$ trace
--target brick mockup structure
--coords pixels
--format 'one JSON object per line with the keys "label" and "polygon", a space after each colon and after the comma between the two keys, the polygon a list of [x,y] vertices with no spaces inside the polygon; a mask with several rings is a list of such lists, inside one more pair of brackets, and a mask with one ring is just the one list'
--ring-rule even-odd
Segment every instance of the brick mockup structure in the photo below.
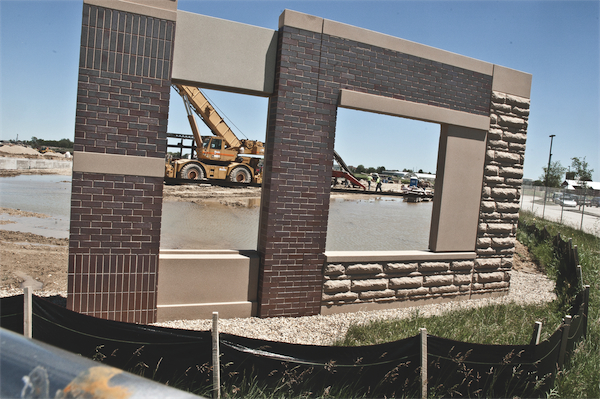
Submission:
{"label": "brick mockup structure", "polygon": [[156,318],[156,294],[162,201],[162,192],[174,33],[175,29],[174,12],[143,14],[149,8],[142,5],[122,10],[99,6],[91,2],[84,2],[74,147],[68,281],[68,308],[86,314],[109,319],[140,323],[154,322]]}
{"label": "brick mockup structure", "polygon": [[[509,286],[526,136],[531,75],[390,36],[288,10],[281,15],[278,32],[176,10],[176,2],[168,0],[85,0],[75,144],[69,270],[69,308],[104,318],[145,323],[157,320],[157,305],[165,317],[196,317],[212,309],[227,309],[226,302],[186,300],[176,293],[203,290],[202,281],[187,281],[177,270],[193,270],[193,274],[215,273],[216,265],[234,262],[245,278],[235,301],[251,317],[297,316],[397,306],[425,302],[504,294]],[[269,105],[257,252],[249,254],[192,250],[185,253],[165,250],[159,258],[160,223],[170,81],[269,97]],[[325,252],[337,111],[341,107],[427,121],[441,125],[429,251]],[[156,293],[161,260],[170,274],[164,281],[163,299]]]}

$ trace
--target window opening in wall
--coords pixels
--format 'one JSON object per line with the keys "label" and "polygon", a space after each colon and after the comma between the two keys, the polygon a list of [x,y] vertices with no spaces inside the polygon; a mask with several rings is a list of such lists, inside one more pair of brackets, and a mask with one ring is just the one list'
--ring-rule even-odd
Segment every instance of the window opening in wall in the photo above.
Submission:
{"label": "window opening in wall", "polygon": [[[262,145],[265,141],[268,99],[259,97],[213,90],[200,89],[201,96],[195,92],[193,87],[184,88],[187,101],[179,93],[182,89],[173,87],[171,93],[168,126],[168,152],[163,200],[161,235],[161,249],[218,249],[255,250],[257,245],[260,197],[260,182],[262,171]],[[198,130],[200,143],[196,143],[188,115],[192,115]],[[192,143],[198,146],[201,156],[192,151]],[[192,95],[198,95],[194,100],[188,100]],[[206,123],[196,111],[203,115]],[[230,128],[232,136],[224,126]]]}
{"label": "window opening in wall", "polygon": [[[435,178],[440,131],[440,124],[425,122],[367,112],[340,108],[337,117],[335,150],[353,173],[367,188],[368,193],[361,193],[358,187],[346,187],[345,178],[338,178],[332,188],[326,247],[327,251],[349,251],[424,250],[428,249],[431,218],[433,203],[429,196],[435,189]],[[377,176],[382,180],[381,193],[375,189]],[[374,178],[368,191],[368,175]],[[338,163],[334,161],[334,169],[340,168]],[[416,195],[422,192],[427,195]],[[410,192],[416,194],[409,197]]]}

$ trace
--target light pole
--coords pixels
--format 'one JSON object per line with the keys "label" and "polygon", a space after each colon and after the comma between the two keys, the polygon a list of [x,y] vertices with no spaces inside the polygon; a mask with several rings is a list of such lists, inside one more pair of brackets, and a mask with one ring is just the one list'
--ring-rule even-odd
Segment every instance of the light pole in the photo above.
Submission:
{"label": "light pole", "polygon": [[545,209],[549,184],[549,176],[551,161],[552,154],[552,150],[553,138],[556,136],[553,134],[549,136],[551,138],[551,142],[550,147],[548,164],[546,174],[546,182],[545,186],[546,186],[544,201],[543,211],[542,218],[544,218],[545,213]]}

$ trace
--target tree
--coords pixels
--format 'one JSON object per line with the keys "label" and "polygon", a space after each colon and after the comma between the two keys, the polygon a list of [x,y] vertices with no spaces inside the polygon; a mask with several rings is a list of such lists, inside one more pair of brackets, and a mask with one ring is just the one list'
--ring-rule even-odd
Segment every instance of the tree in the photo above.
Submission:
{"label": "tree", "polygon": [[359,174],[360,174],[364,173],[365,169],[364,165],[360,164],[356,167],[355,172]]}
{"label": "tree", "polygon": [[550,187],[560,187],[566,170],[559,161],[555,161],[550,164],[550,169],[548,173],[547,167],[543,167],[544,174],[538,178],[543,182],[543,186]]}
{"label": "tree", "polygon": [[377,171],[377,173],[382,173],[387,169],[383,166],[381,166],[376,169]]}
{"label": "tree", "polygon": [[592,181],[592,173],[594,170],[589,168],[588,162],[586,160],[584,156],[582,161],[579,157],[573,157],[571,166],[573,170],[570,174],[571,180],[586,181]]}

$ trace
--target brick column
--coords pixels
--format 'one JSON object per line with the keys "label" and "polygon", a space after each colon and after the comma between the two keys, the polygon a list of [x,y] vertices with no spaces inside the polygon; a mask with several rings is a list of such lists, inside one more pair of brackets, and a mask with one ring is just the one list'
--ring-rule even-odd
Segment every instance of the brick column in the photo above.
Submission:
{"label": "brick column", "polygon": [[[102,318],[139,323],[150,323],[156,320],[156,289],[162,203],[163,178],[173,45],[175,25],[174,18],[164,18],[152,8],[143,5],[114,1],[104,3],[122,6],[120,10],[84,3],[75,132],[68,279],[68,309]],[[146,9],[152,9],[148,16],[143,14]],[[166,15],[176,15],[171,9]],[[104,4],[100,0],[89,3]]]}
{"label": "brick column", "polygon": [[[337,107],[332,101],[321,101],[318,97],[318,70],[321,34],[284,27],[280,32],[279,41],[280,56],[278,60],[274,94],[270,101],[268,127],[266,142],[265,172],[259,235],[259,251],[262,259],[259,286],[259,313],[262,317],[311,315],[320,313],[324,257],[328,215],[334,133]],[[299,41],[302,47],[296,47]]]}

